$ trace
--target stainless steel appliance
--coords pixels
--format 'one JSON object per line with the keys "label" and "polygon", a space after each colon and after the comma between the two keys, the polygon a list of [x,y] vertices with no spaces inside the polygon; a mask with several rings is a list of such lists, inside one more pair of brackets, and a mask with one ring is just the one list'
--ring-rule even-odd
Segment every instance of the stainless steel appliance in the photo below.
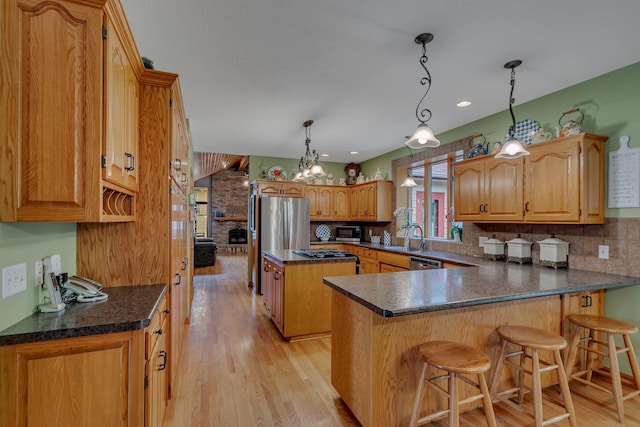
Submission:
{"label": "stainless steel appliance", "polygon": [[252,232],[252,244],[255,251],[252,255],[258,261],[252,265],[252,277],[256,293],[261,294],[261,274],[263,262],[263,251],[282,249],[305,249],[310,247],[310,217],[309,200],[305,198],[294,198],[259,196],[255,196],[250,207],[250,225]]}
{"label": "stainless steel appliance", "polygon": [[428,258],[422,258],[411,256],[409,262],[409,270],[420,270],[437,269],[442,268],[442,261]]}
{"label": "stainless steel appliance", "polygon": [[336,226],[336,241],[351,242],[359,243],[361,240],[361,226]]}
{"label": "stainless steel appliance", "polygon": [[360,266],[360,262],[359,257],[347,251],[340,250],[334,249],[304,249],[302,250],[295,250],[294,253],[300,255],[318,259],[333,258],[344,258],[348,257],[355,258],[356,264],[356,268],[355,273],[359,275]]}

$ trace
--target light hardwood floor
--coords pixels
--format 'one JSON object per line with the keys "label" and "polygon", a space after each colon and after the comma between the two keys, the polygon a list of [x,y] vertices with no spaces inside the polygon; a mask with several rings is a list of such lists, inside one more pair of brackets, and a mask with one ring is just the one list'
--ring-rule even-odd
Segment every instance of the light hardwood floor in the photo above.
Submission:
{"label": "light hardwood floor", "polygon": [[[194,293],[191,323],[188,327],[177,373],[177,380],[165,417],[164,427],[209,426],[358,426],[359,424],[330,385],[330,337],[294,343],[285,342],[265,314],[262,305],[262,298],[246,288],[247,266],[247,255],[218,255],[216,266],[196,269],[194,280]],[[610,396],[572,382],[571,386],[579,427],[618,426],[615,407]],[[495,407],[498,424],[503,427],[533,425],[533,417],[504,403],[497,403]],[[640,426],[640,397],[625,401],[625,427]],[[463,426],[485,426],[482,412],[475,410],[464,414]],[[568,421],[553,425],[568,426]],[[433,423],[438,427],[448,423]]]}

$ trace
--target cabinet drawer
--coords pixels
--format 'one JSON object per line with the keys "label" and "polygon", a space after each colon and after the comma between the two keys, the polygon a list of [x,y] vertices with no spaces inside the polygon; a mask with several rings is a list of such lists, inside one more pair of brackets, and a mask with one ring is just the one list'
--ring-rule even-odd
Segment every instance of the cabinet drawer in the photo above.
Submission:
{"label": "cabinet drawer", "polygon": [[378,251],[372,249],[354,246],[349,249],[350,252],[359,257],[370,258],[368,259],[376,260]]}
{"label": "cabinet drawer", "polygon": [[150,324],[145,331],[145,359],[149,360],[154,350],[156,344],[161,335],[167,333],[166,329],[169,324],[165,321],[169,314],[166,312],[167,306],[166,294],[162,299],[152,319]]}
{"label": "cabinet drawer", "polygon": [[378,258],[379,263],[382,263],[395,266],[400,267],[407,269],[409,268],[409,255],[398,254],[381,251],[379,251],[377,255],[377,260]]}

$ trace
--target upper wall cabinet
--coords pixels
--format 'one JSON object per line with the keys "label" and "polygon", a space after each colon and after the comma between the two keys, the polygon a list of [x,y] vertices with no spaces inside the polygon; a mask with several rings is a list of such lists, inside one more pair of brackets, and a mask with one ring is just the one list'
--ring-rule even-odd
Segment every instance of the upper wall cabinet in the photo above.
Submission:
{"label": "upper wall cabinet", "polygon": [[253,191],[258,195],[267,195],[275,197],[283,197],[300,198],[304,197],[305,189],[304,183],[286,181],[264,180],[256,180],[252,182]]}
{"label": "upper wall cabinet", "polygon": [[497,159],[493,156],[459,162],[454,165],[454,193],[455,219],[459,221],[490,222],[565,223],[604,224],[604,187],[605,183],[604,168],[604,144],[608,137],[583,133],[529,146],[530,155],[514,160]]}
{"label": "upper wall cabinet", "polygon": [[372,181],[363,184],[359,184],[349,187],[350,200],[349,204],[350,214],[350,219],[353,220],[377,222],[384,222],[392,220],[392,181]]}
{"label": "upper wall cabinet", "polygon": [[[137,188],[136,166],[138,115],[138,87],[136,77],[142,73],[142,64],[118,0],[94,1],[66,0],[4,0],[1,5],[0,66],[0,138],[0,194],[0,221],[110,222],[135,220],[135,196]],[[103,25],[107,35],[103,40]]]}

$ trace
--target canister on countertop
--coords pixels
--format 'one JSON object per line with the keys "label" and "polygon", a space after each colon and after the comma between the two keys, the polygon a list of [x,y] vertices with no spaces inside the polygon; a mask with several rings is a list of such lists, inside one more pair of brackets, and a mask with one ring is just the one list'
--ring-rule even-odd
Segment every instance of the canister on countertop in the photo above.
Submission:
{"label": "canister on countertop", "polygon": [[496,260],[505,260],[505,255],[504,250],[505,242],[498,240],[494,234],[492,237],[484,242],[484,249],[483,258],[487,259]]}
{"label": "canister on countertop", "polygon": [[506,242],[507,246],[507,262],[515,262],[520,264],[532,262],[531,249],[533,242],[523,239],[519,233],[518,236],[515,238]]}
{"label": "canister on countertop", "polygon": [[538,242],[540,249],[540,265],[553,267],[554,268],[568,268],[568,262],[569,242],[564,241],[555,237],[555,234],[552,234],[551,237]]}

